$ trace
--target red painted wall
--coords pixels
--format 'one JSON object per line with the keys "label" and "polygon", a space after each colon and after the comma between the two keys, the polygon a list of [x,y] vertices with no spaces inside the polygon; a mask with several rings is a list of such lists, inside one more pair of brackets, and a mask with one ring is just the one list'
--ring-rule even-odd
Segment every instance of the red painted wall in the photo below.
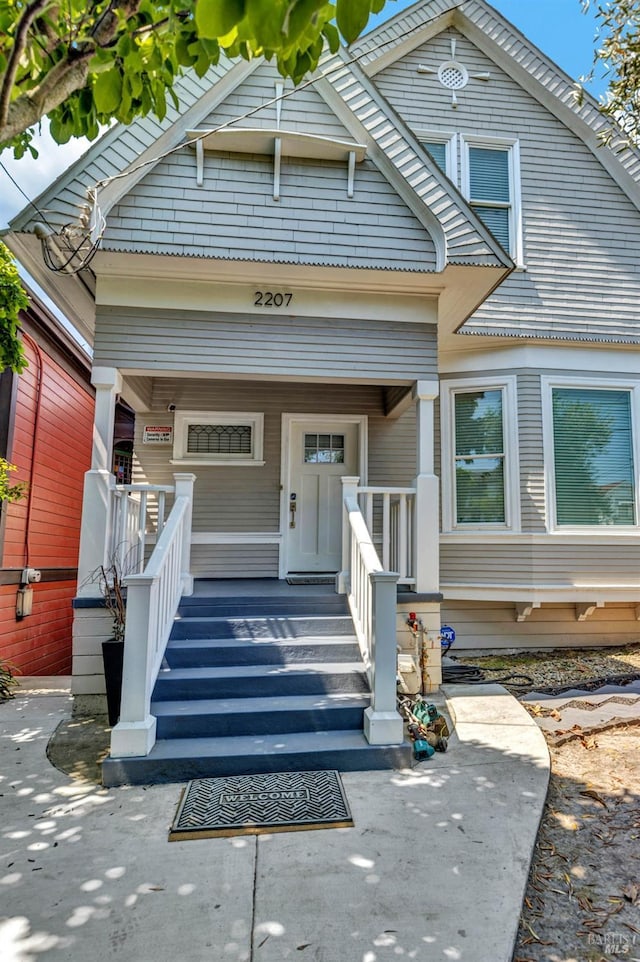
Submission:
{"label": "red painted wall", "polygon": [[29,483],[28,497],[20,502],[3,506],[4,520],[0,565],[5,571],[27,567],[45,570],[45,580],[33,586],[33,614],[18,621],[15,616],[17,585],[0,585],[0,653],[23,674],[65,674],[71,671],[72,600],[76,591],[75,579],[62,571],[57,574],[51,569],[75,569],[77,565],[84,472],[90,467],[94,401],[90,386],[81,383],[50,353],[46,338],[34,334],[38,341],[39,352],[30,336],[25,336],[24,344],[29,366],[19,377],[12,435],[8,457],[19,469],[11,478]]}

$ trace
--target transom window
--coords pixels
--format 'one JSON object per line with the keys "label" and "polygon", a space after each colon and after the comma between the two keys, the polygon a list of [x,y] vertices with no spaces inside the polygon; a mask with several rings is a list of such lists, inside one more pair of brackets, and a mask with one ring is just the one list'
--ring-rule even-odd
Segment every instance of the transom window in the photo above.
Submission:
{"label": "transom window", "polygon": [[263,438],[263,414],[252,412],[202,412],[188,411],[176,413],[174,423],[174,461],[179,463],[240,465],[245,464],[262,464]]}
{"label": "transom window", "polygon": [[630,526],[637,524],[637,517],[632,408],[632,392],[627,389],[605,389],[585,387],[556,386],[551,388],[551,407],[553,442],[553,491],[555,503],[555,523],[559,526]]}

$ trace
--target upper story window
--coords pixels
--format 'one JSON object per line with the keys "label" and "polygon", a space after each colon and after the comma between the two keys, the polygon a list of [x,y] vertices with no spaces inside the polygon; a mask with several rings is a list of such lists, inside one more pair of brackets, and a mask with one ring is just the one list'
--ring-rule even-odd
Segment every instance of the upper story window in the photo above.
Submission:
{"label": "upper story window", "polygon": [[461,139],[461,190],[479,217],[519,266],[523,264],[520,192],[519,146],[517,141],[508,141],[491,138],[472,138],[464,135]]}
{"label": "upper story window", "polygon": [[523,266],[522,229],[521,219],[519,145],[517,140],[508,140],[490,137],[472,137],[468,135],[441,133],[425,130],[417,130],[416,135],[439,167],[459,188],[480,219],[519,266]]}
{"label": "upper story window", "polygon": [[442,395],[443,455],[442,463],[443,485],[443,527],[445,531],[490,527],[499,530],[513,530],[518,527],[519,503],[517,472],[517,432],[515,399],[516,387],[514,378],[509,377],[492,382],[485,379],[446,382],[446,389]]}
{"label": "upper story window", "polygon": [[638,510],[636,488],[637,459],[633,420],[637,389],[609,385],[601,387],[569,380],[556,383],[547,378],[543,382],[546,416],[545,420],[549,510],[551,526],[556,528],[618,526],[637,526]]}
{"label": "upper story window", "polygon": [[263,465],[263,413],[209,412],[188,411],[175,413],[174,430],[174,463],[192,464]]}

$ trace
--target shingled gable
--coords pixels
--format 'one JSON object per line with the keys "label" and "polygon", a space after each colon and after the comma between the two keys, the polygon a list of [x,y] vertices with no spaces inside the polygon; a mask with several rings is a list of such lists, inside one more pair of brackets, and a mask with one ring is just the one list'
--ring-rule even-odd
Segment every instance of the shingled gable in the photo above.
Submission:
{"label": "shingled gable", "polygon": [[[512,267],[510,259],[429,156],[345,51],[336,56],[325,59],[314,87],[356,141],[367,144],[373,162],[429,234],[436,247],[435,271],[443,271],[449,265],[495,268],[481,285],[482,292],[470,298],[461,309],[466,315]],[[87,187],[116,176],[100,192],[100,206],[105,215],[155,167],[157,158],[184,142],[188,131],[194,130],[259,68],[261,62],[218,66],[200,81],[190,74],[179,81],[177,92],[182,108],[180,114],[172,109],[162,123],[148,117],[134,122],[128,127],[114,127],[37,199],[38,206],[47,212],[47,219],[54,227],[74,220],[85,201]],[[49,274],[42,264],[38,242],[32,232],[37,219],[30,207],[13,219],[7,243],[89,339],[93,306],[94,277],[85,270],[82,279]]]}
{"label": "shingled gable", "polygon": [[456,28],[583,141],[636,206],[640,208],[640,151],[627,143],[621,136],[613,139],[609,147],[603,147],[603,138],[612,127],[600,111],[597,102],[585,91],[577,98],[576,83],[485,0],[420,0],[368,34],[350,48],[350,54],[357,59],[363,72],[371,78],[402,57],[434,37],[450,26]]}

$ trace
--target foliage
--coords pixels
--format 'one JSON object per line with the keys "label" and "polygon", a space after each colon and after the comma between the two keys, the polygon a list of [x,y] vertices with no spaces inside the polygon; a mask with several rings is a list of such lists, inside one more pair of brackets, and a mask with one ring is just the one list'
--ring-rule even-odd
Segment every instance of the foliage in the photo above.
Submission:
{"label": "foliage", "polygon": [[10,463],[5,459],[0,457],[0,503],[5,502],[15,502],[20,500],[25,496],[27,486],[25,482],[18,482],[12,485],[9,482],[9,473],[17,470],[16,465]]}
{"label": "foliage", "polygon": [[123,589],[123,575],[118,562],[114,561],[107,567],[101,566],[97,571],[98,580],[105,607],[112,617],[112,623],[113,639],[117,641],[123,641],[125,635],[126,613],[126,604]]}
{"label": "foliage", "polygon": [[0,659],[0,702],[8,700],[14,697],[12,690],[18,683],[13,673],[14,669],[7,663]]}
{"label": "foliage", "polygon": [[[607,100],[602,109],[604,113],[617,123],[630,140],[637,143],[640,139],[640,0],[595,0],[596,16],[598,24],[598,45],[594,59],[605,64],[610,75],[609,87]],[[593,0],[582,0],[583,9],[587,10]]]}
{"label": "foliage", "polygon": [[19,335],[20,324],[19,319],[19,311],[28,307],[28,298],[22,286],[15,263],[9,249],[0,241],[0,372],[8,368],[15,372],[20,373],[27,365],[23,347]]}
{"label": "foliage", "polygon": [[232,59],[262,56],[276,61],[280,73],[296,82],[316,67],[325,46],[335,53],[341,37],[349,44],[363,31],[371,13],[381,10],[386,0],[137,0],[68,0],[63,5],[56,0],[0,0],[0,147],[11,145],[18,158],[31,149],[29,129],[44,116],[50,117],[53,140],[63,144],[73,136],[97,137],[101,125],[115,119],[127,124],[137,117],[153,113],[162,120],[167,110],[167,95],[178,105],[171,85],[186,68],[193,68],[200,78],[218,61],[221,50]]}

